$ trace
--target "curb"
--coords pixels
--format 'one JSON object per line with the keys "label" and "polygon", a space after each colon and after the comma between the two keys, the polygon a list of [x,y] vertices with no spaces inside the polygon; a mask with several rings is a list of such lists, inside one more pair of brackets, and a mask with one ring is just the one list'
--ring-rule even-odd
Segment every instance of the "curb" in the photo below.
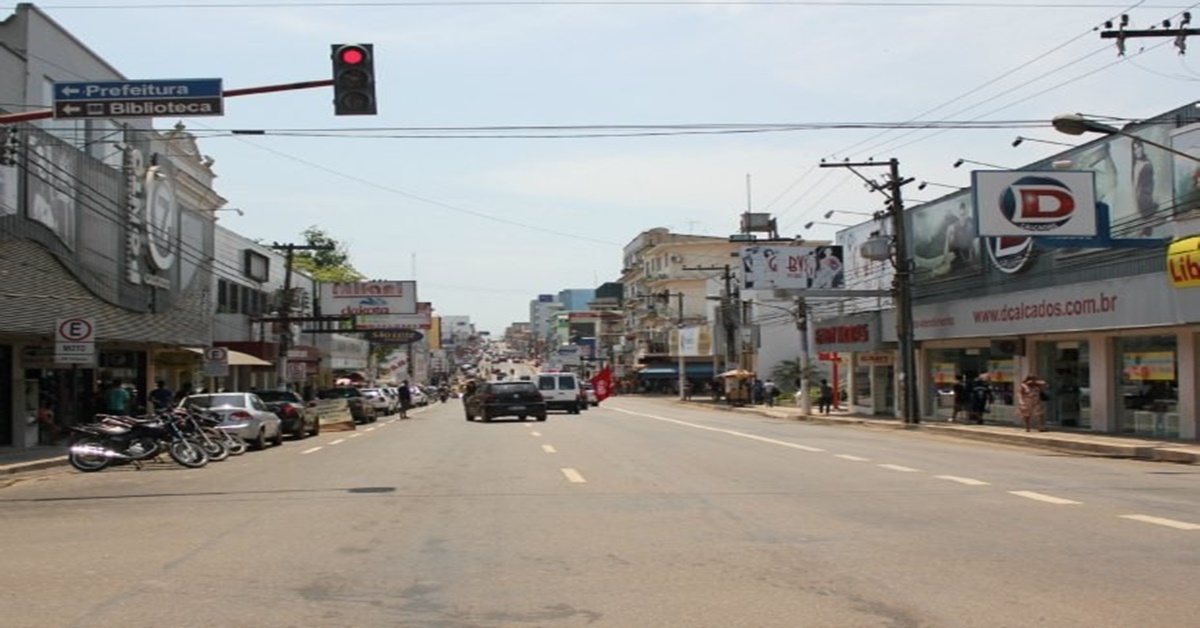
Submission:
{"label": "curb", "polygon": [[[966,440],[974,440],[1104,457],[1187,464],[1200,464],[1200,450],[1180,446],[1174,443],[1161,445],[1149,444],[1143,441],[1117,442],[1101,442],[1064,438],[1053,433],[1039,433],[1046,435],[1026,436],[1016,432],[1012,433],[963,429],[955,425],[944,425],[936,423],[924,423],[914,426],[892,421],[851,416],[839,417],[819,415],[806,417],[801,414],[756,407],[732,407],[724,405],[713,405],[708,407],[730,411],[740,411],[766,417],[825,425],[848,425],[880,429],[924,431]],[[1095,434],[1101,438],[1107,435]]]}
{"label": "curb", "polygon": [[68,456],[57,456],[59,457],[0,465],[0,474],[7,475],[13,475],[63,466],[68,464]]}

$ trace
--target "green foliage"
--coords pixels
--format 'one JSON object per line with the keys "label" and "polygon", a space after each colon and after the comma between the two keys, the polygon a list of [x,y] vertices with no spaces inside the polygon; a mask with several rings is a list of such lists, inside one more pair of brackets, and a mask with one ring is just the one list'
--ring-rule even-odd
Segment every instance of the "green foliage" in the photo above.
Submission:
{"label": "green foliage", "polygon": [[294,255],[294,268],[310,275],[320,282],[350,282],[363,280],[367,277],[353,267],[349,260],[349,253],[346,246],[329,235],[323,230],[314,225],[301,232],[308,246],[331,246],[330,251],[297,251]]}
{"label": "green foliage", "polygon": [[[798,388],[797,384],[801,371],[799,360],[784,360],[777,364],[771,371],[771,377],[782,390],[794,393]],[[814,364],[810,363],[805,375],[811,390],[819,385],[820,378],[818,369]]]}

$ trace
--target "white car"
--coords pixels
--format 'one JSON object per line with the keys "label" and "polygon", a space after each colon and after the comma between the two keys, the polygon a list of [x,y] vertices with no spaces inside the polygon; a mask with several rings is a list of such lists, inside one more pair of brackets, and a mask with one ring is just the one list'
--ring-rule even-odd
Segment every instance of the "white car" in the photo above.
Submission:
{"label": "white car", "polygon": [[377,414],[381,416],[386,416],[392,414],[395,409],[395,405],[390,395],[383,388],[362,388],[361,392],[366,401],[375,408]]}
{"label": "white car", "polygon": [[419,407],[428,405],[430,400],[427,394],[418,386],[412,385],[414,386],[410,386],[410,391],[412,403],[414,407]]}

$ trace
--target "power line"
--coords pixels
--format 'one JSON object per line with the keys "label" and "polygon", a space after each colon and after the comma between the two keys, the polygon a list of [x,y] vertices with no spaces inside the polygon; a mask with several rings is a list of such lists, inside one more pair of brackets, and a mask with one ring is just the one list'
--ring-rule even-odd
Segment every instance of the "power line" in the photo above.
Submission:
{"label": "power line", "polygon": [[[349,7],[404,8],[499,7],[547,6],[556,7],[589,7],[604,6],[619,7],[722,6],[888,8],[942,8],[1043,10],[1084,9],[1117,9],[1129,6],[1125,3],[1094,3],[1080,4],[1052,3],[1032,4],[1017,2],[986,2],[910,0],[887,1],[883,0],[458,0],[389,0],[367,1],[357,0],[345,2],[231,2],[227,3],[205,2],[151,3],[146,4],[42,5],[42,10],[121,10],[152,9],[156,10],[179,9],[345,8]],[[1182,9],[1184,5],[1165,5],[1142,5],[1149,8]]]}

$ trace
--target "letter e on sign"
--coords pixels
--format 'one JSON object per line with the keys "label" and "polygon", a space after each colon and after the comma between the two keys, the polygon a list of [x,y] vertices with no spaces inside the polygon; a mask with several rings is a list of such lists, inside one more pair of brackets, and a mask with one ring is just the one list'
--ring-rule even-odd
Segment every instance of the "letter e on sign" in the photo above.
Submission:
{"label": "letter e on sign", "polygon": [[58,320],[56,324],[56,341],[67,343],[90,343],[94,341],[94,334],[95,328],[92,318],[74,317]]}

